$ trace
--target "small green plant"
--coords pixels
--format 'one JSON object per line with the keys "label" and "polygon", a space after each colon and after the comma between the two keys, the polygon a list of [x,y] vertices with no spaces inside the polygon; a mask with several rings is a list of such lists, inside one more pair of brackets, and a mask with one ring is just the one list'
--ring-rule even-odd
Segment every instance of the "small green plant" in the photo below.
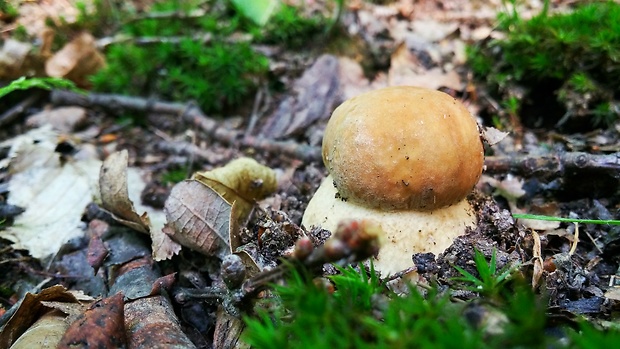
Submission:
{"label": "small green plant", "polygon": [[38,88],[47,90],[58,89],[65,89],[80,93],[84,92],[75,86],[74,82],[60,78],[48,78],[50,77],[42,78],[39,77],[31,78],[22,77],[13,81],[8,85],[0,88],[0,98],[16,90],[25,90],[33,88]]}
{"label": "small green plant", "polygon": [[467,289],[477,292],[484,296],[491,298],[497,298],[502,290],[504,289],[504,285],[510,280],[512,273],[516,270],[517,266],[515,265],[508,265],[501,270],[497,270],[496,250],[493,250],[491,258],[489,262],[486,261],[485,257],[477,248],[475,251],[474,260],[479,277],[477,277],[461,267],[455,265],[454,268],[463,276],[453,279],[457,281],[463,281],[471,284]]}
{"label": "small green plant", "polygon": [[218,112],[228,107],[237,105],[253,93],[258,81],[267,71],[268,59],[252,49],[250,42],[240,39],[231,39],[231,35],[241,30],[239,17],[230,17],[222,8],[217,12],[218,6],[200,16],[187,16],[200,5],[194,2],[164,1],[153,5],[153,12],[179,14],[161,18],[148,18],[126,22],[120,30],[128,39],[114,44],[106,51],[107,67],[92,78],[96,90],[137,95],[155,96],[164,99],[185,101],[193,100],[207,112]]}
{"label": "small green plant", "polygon": [[[516,86],[525,87],[525,96],[518,102],[525,103],[529,100],[537,100],[541,103],[548,103],[550,99],[554,99],[565,108],[567,116],[589,117],[593,123],[614,122],[620,114],[614,95],[617,96],[620,77],[620,5],[616,2],[590,2],[579,5],[570,13],[550,15],[547,0],[546,5],[541,13],[528,20],[522,19],[516,10],[503,12],[499,16],[498,29],[505,32],[505,38],[488,40],[468,48],[469,63],[477,78],[487,82],[490,88],[504,98],[508,98],[510,90]],[[536,117],[545,118],[549,115],[541,115]]]}
{"label": "small green plant", "polygon": [[178,183],[188,178],[189,171],[187,167],[183,167],[181,168],[169,170],[167,172],[163,173],[161,177],[161,181],[165,184],[173,184]]}

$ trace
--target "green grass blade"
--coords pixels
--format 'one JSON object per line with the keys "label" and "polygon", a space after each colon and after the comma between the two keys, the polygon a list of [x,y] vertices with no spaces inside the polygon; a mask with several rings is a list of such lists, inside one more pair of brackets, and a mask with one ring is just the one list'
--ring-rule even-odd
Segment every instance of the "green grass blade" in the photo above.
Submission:
{"label": "green grass blade", "polygon": [[527,219],[549,221],[553,221],[575,223],[593,224],[612,225],[620,225],[620,220],[608,220],[586,219],[577,219],[557,217],[541,215],[525,214],[518,214],[514,213],[512,217],[519,219]]}

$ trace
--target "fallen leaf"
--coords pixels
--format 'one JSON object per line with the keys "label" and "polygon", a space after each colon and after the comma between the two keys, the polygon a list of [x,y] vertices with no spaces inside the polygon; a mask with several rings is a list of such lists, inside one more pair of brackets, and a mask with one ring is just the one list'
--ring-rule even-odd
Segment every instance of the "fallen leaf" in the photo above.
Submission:
{"label": "fallen leaf", "polygon": [[61,160],[60,154],[54,151],[58,136],[47,127],[32,131],[11,141],[8,165],[12,176],[9,182],[9,196],[6,203],[24,208],[24,212],[16,217],[13,225],[0,232],[0,236],[13,242],[16,249],[27,249],[34,258],[45,258],[56,253],[63,244],[74,238],[83,236],[85,227],[81,219],[84,209],[98,193],[96,177],[101,161],[90,158]]}
{"label": "fallen leaf", "polygon": [[160,229],[161,233],[154,233],[151,235],[152,243],[152,256],[155,261],[160,261],[169,259],[180,252],[182,248],[180,244],[171,239],[171,237],[174,233],[174,229],[165,225],[161,230]]}
{"label": "fallen leaf", "polygon": [[419,60],[417,56],[411,52],[408,46],[403,42],[394,52],[391,57],[391,63],[388,75],[388,84],[391,86],[417,86],[432,89],[437,89],[441,87],[445,87],[456,90],[460,90],[464,87],[459,75],[453,70],[445,72],[440,68],[436,67],[427,70]]}
{"label": "fallen leaf", "polygon": [[99,183],[100,181],[102,207],[112,213],[115,220],[139,232],[151,234],[153,256],[157,260],[168,259],[180,251],[180,246],[172,241],[163,231],[166,220],[164,211],[140,204],[140,196],[146,185],[138,169],[127,167],[128,154],[126,150],[109,155],[101,167]]}
{"label": "fallen leaf", "polygon": [[33,48],[31,44],[8,38],[4,42],[4,43],[0,49],[0,78],[4,80],[12,80],[28,74],[29,65],[28,67],[29,56]]}
{"label": "fallen leaf", "polygon": [[151,291],[149,295],[150,296],[160,295],[165,290],[167,291],[171,289],[172,285],[176,282],[176,273],[173,273],[160,277],[156,279],[152,286]]}
{"label": "fallen leaf", "polygon": [[60,342],[69,325],[66,320],[66,315],[60,311],[55,309],[47,312],[43,315],[34,323],[11,345],[10,349],[52,348],[56,348]]}
{"label": "fallen leaf", "polygon": [[128,152],[125,150],[111,154],[104,162],[101,167],[99,183],[101,193],[102,207],[112,213],[117,221],[133,229],[143,233],[149,233],[150,227],[147,215],[141,216],[137,214],[132,201],[129,198],[127,183],[127,170]]}
{"label": "fallen leaf", "polygon": [[[27,293],[16,311],[1,329],[0,336],[0,348],[8,348],[18,340],[33,324],[39,320],[41,315],[49,312],[52,308],[43,304],[44,301],[52,301],[79,304],[78,300],[72,293],[68,291],[62,286],[56,285],[43,290],[38,294]],[[50,319],[53,324],[47,321],[47,325],[58,328],[55,319]],[[40,346],[30,346],[34,348]],[[64,328],[68,327],[67,323]],[[57,312],[54,316],[58,315]]]}
{"label": "fallen leaf", "polygon": [[616,286],[610,288],[605,292],[604,297],[612,300],[619,301],[620,301],[620,287]]}
{"label": "fallen leaf", "polygon": [[318,120],[327,119],[336,104],[342,102],[339,89],[340,85],[338,72],[339,68],[339,59],[332,55],[326,54],[319,57],[316,61],[293,85],[294,95],[286,98],[282,101],[273,115],[261,130],[262,135],[268,138],[279,138],[292,135],[303,131]]}
{"label": "fallen leaf", "polygon": [[54,77],[65,78],[73,81],[79,86],[86,87],[91,86],[88,77],[96,72],[105,65],[105,57],[97,50],[94,37],[88,33],[84,32],[65,45],[63,48],[46,61],[45,66],[45,70],[48,76]]}
{"label": "fallen leaf", "polygon": [[122,348],[126,347],[126,337],[124,323],[124,305],[122,293],[117,293],[116,295],[100,300],[91,305],[88,309],[71,324],[65,333],[57,347],[58,349],[79,348]]}
{"label": "fallen leaf", "polygon": [[100,236],[94,235],[90,239],[87,251],[87,258],[88,264],[94,268],[95,274],[97,273],[98,269],[102,266],[105,259],[109,255],[109,250],[105,246]]}
{"label": "fallen leaf", "polygon": [[221,258],[230,253],[229,242],[229,229],[232,205],[213,189],[196,180],[186,180],[175,185],[166,201],[164,209],[170,230],[166,230],[174,240],[185,246],[205,254]]}

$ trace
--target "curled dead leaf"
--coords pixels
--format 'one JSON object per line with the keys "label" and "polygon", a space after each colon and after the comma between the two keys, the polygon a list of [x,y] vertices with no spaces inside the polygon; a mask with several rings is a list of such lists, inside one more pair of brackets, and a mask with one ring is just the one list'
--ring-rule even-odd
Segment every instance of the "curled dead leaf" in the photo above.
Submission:
{"label": "curled dead leaf", "polygon": [[[270,168],[260,164],[253,159],[244,157],[232,161],[223,167],[217,168],[210,171],[200,172],[195,173],[193,178],[212,189],[224,198],[229,204],[235,204],[235,210],[232,211],[233,220],[241,226],[244,226],[254,207],[255,201],[263,199],[273,193],[277,189],[277,184],[275,172]],[[238,246],[232,246],[233,251]]]}
{"label": "curled dead leaf", "polygon": [[112,213],[117,221],[135,230],[145,233],[149,233],[150,227],[147,214],[138,215],[131,200],[130,201],[127,185],[127,168],[128,154],[126,150],[112,154],[104,161],[101,168],[99,181],[101,194],[102,207]]}

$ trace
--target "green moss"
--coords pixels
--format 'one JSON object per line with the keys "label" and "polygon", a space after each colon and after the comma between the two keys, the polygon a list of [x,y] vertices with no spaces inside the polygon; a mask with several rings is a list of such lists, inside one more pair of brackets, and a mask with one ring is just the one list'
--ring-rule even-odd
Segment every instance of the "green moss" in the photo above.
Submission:
{"label": "green moss", "polygon": [[484,348],[483,331],[470,325],[462,315],[465,304],[451,303],[447,294],[440,294],[435,287],[425,296],[412,287],[408,295],[401,297],[386,289],[374,273],[358,272],[351,268],[341,269],[342,274],[329,277],[336,290],[332,293],[322,284],[296,272],[285,286],[276,286],[275,291],[280,302],[270,305],[274,312],[260,311],[257,317],[245,319],[248,327],[244,340],[256,348],[444,348],[452,347],[467,348]]}
{"label": "green moss", "polygon": [[468,53],[469,63],[477,78],[487,82],[489,86],[501,95],[512,86],[517,85],[535,90],[537,86],[549,86],[557,88],[549,95],[558,94],[557,86],[564,86],[564,98],[573,94],[594,93],[597,97],[587,101],[586,111],[578,112],[572,109],[572,100],[558,99],[567,107],[567,112],[579,115],[595,115],[594,111],[603,103],[613,103],[618,94],[618,81],[620,81],[620,4],[612,2],[595,2],[579,5],[571,13],[550,15],[546,8],[538,15],[528,20],[523,20],[516,11],[509,13],[502,13],[499,17],[499,29],[506,33],[505,38],[486,41],[469,48]]}
{"label": "green moss", "polygon": [[163,184],[173,184],[178,183],[188,178],[189,171],[187,167],[182,167],[184,168],[173,169],[166,172],[161,175],[161,180]]}
{"label": "green moss", "polygon": [[[107,67],[92,78],[96,90],[109,92],[158,97],[162,99],[182,101],[195,101],[205,112],[214,113],[237,104],[252,96],[258,80],[266,74],[268,67],[268,59],[253,50],[249,42],[230,38],[232,34],[240,30],[239,19],[231,16],[224,10],[217,11],[212,10],[199,17],[181,18],[174,16],[163,18],[150,18],[129,22],[122,27],[122,32],[130,39],[113,45],[106,51]],[[153,6],[153,12],[186,14],[195,9],[190,2],[167,1]],[[136,42],[138,38],[151,40],[148,44]]]}
{"label": "green moss", "polygon": [[320,36],[326,34],[326,28],[328,25],[326,18],[317,14],[310,17],[306,17],[302,16],[301,11],[298,7],[287,5],[282,5],[278,12],[277,11],[266,25],[262,34],[260,35],[259,42],[270,44],[276,44],[283,45],[291,49],[297,49],[308,46],[308,43]]}
{"label": "green moss", "polygon": [[465,276],[463,285],[456,284],[452,286],[455,290],[472,285],[482,287],[481,298],[471,301],[454,301],[449,296],[452,290],[434,285],[423,292],[412,286],[407,294],[398,295],[388,289],[373,272],[359,272],[351,268],[340,269],[341,274],[329,277],[333,289],[313,279],[304,271],[295,271],[283,286],[274,286],[275,299],[263,300],[255,316],[243,318],[248,327],[242,339],[254,348],[294,348],[298,349],[315,348],[482,348],[592,348],[609,347],[620,335],[619,331],[601,331],[584,322],[577,332],[567,325],[552,324],[546,315],[547,301],[545,297],[535,294],[529,284],[519,277],[508,278],[509,272],[495,270],[495,261],[486,262],[477,254],[477,276]]}

